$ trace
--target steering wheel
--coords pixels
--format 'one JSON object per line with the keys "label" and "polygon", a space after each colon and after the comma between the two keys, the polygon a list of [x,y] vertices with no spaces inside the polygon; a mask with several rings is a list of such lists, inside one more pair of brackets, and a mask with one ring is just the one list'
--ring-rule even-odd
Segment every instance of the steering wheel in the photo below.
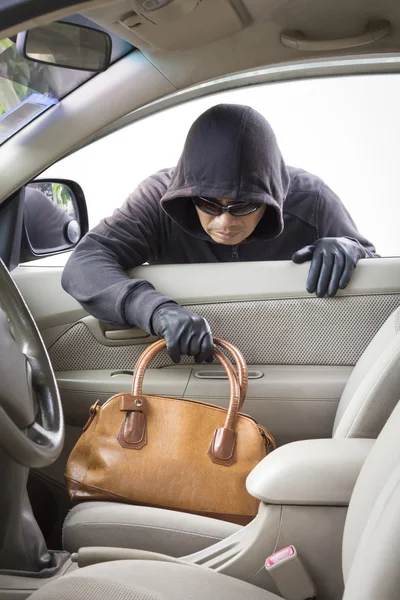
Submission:
{"label": "steering wheel", "polygon": [[35,322],[23,298],[4,263],[0,258],[0,448],[15,461],[24,466],[31,468],[39,468],[49,465],[57,459],[62,451],[64,440],[64,424],[62,408],[59,392],[54,373],[45,347]]}

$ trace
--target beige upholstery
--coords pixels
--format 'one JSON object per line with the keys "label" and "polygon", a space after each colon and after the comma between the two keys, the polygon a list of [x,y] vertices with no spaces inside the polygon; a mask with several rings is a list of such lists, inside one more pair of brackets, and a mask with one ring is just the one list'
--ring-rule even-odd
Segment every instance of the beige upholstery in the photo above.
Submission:
{"label": "beige upholstery", "polygon": [[[259,264],[263,269],[256,278],[255,271],[250,270],[247,263],[214,263],[212,271],[196,270],[210,265],[175,265],[179,270],[174,272],[173,265],[169,265],[164,276],[184,283],[185,289],[191,290],[195,281],[200,284],[203,297],[202,304],[189,299],[186,304],[190,310],[204,317],[218,337],[228,340],[241,350],[248,364],[259,365],[354,365],[366,347],[400,303],[400,294],[356,294],[333,299],[312,297],[286,298],[277,297],[255,300],[246,300],[246,296],[253,293],[266,295],[265,284],[259,291],[254,281],[263,282],[274,278],[274,261]],[[87,317],[68,328],[51,346],[48,351],[55,371],[131,369],[149,343],[114,345],[97,330],[92,317]],[[164,293],[166,289],[164,280],[157,286],[155,273],[160,267],[152,264],[150,272],[135,271],[135,277],[143,277]],[[229,278],[245,297],[227,302],[220,301],[222,296],[226,298]],[[291,262],[279,263],[280,283],[282,287],[285,276],[289,282],[301,275],[296,271],[288,274],[284,267],[290,268]],[[159,368],[173,364],[167,352],[163,351],[152,362],[152,368]],[[219,296],[205,300],[208,291],[216,288],[213,278],[220,280]],[[166,295],[179,301],[179,287],[177,283]],[[195,364],[193,357],[184,356],[180,364]],[[364,323],[360,315],[374,315],[369,321]],[[246,270],[250,272],[249,286],[242,282],[246,277]],[[235,272],[229,275],[228,266],[235,266]],[[203,286],[204,278],[207,278],[208,286]],[[224,267],[222,271],[213,268],[220,266]],[[306,264],[302,277],[306,276]],[[20,277],[18,285],[24,281]]]}
{"label": "beige upholstery", "polygon": [[394,600],[399,597],[400,583],[399,555],[400,549],[400,404],[399,402],[377,440],[362,469],[354,490],[348,511],[343,539],[343,572],[346,588],[344,600]]}
{"label": "beige upholstery", "polygon": [[333,437],[359,437],[376,439],[400,397],[400,309],[398,307],[386,321],[370,343],[358,361],[343,391],[337,411],[333,431]]}
{"label": "beige upholstery", "polygon": [[172,511],[139,506],[135,507],[128,505],[105,502],[90,502],[80,504],[70,512],[64,524],[63,539],[64,548],[68,551],[73,552],[84,546],[105,546],[127,548],[135,548],[154,551],[176,557],[190,554],[214,544],[242,528],[238,525],[214,519]]}
{"label": "beige upholstery", "polygon": [[[201,517],[174,513],[169,511],[108,503],[93,502],[76,506],[70,513],[64,525],[64,548],[72,553],[83,546],[112,546],[129,547],[165,553],[175,556],[182,556],[201,549],[235,532],[239,527],[226,523]],[[400,307],[389,317],[366,349],[356,365],[344,390],[339,404],[333,432],[335,438],[356,437],[376,438],[400,397]]]}
{"label": "beige upholstery", "polygon": [[[360,474],[349,507],[343,539],[343,569],[345,584],[344,600],[395,600],[399,597],[400,583],[400,571],[398,564],[400,547],[400,402],[368,455]],[[117,561],[113,563],[104,563],[84,568],[42,588],[31,596],[32,600],[99,600],[110,598],[128,600],[210,600],[216,598],[223,600],[278,600],[279,597],[242,581],[231,578],[202,567],[147,561]]]}
{"label": "beige upholstery", "polygon": [[[344,577],[347,578],[363,531],[367,525],[369,530],[373,527],[369,517],[378,496],[382,492],[380,503],[385,496],[383,492],[388,483],[389,479],[394,477],[400,483],[399,469],[400,463],[400,402],[385,427],[381,435],[375,443],[373,449],[367,459],[357,481],[348,510],[348,516],[344,533],[343,562]],[[400,537],[397,537],[397,542],[400,543]]]}
{"label": "beige upholstery", "polygon": [[[400,519],[399,515],[400,499],[400,466],[398,462],[378,498],[369,516],[366,528],[363,532],[347,579],[345,600],[358,600],[395,599],[399,598],[400,582],[399,557],[400,547]],[[349,520],[349,528],[351,531],[351,520]]]}
{"label": "beige upholstery", "polygon": [[211,570],[195,567],[170,563],[143,561],[117,561],[112,563],[104,563],[87,567],[44,587],[29,598],[35,600],[212,600],[281,600],[281,598],[242,581],[218,574]]}
{"label": "beige upholstery", "polygon": [[247,478],[246,483],[247,490],[251,495],[268,504],[304,506],[348,506],[356,482],[363,464],[375,441],[367,439],[320,439],[294,442],[282,446],[258,463]]}

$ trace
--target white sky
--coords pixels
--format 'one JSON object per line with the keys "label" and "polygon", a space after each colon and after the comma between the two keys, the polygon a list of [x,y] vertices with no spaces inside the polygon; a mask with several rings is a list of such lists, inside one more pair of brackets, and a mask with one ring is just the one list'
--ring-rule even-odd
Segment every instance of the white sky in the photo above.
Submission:
{"label": "white sky", "polygon": [[287,164],[303,168],[320,176],[340,197],[350,212],[360,231],[374,243],[379,253],[384,256],[400,255],[399,216],[399,198],[400,84],[400,75],[377,75],[297,81],[262,85],[235,90],[200,99],[164,111],[125,128],[59,162],[40,176],[73,179],[81,185],[86,197],[91,227],[119,206],[140,181],[159,169],[175,165],[181,152],[188,129],[197,116],[209,107],[221,102],[247,104],[262,113],[272,125]]}

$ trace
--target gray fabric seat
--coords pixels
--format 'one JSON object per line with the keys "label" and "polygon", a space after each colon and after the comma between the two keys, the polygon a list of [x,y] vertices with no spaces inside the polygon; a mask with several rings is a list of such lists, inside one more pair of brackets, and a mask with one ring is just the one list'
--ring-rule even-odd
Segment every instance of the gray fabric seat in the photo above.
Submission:
{"label": "gray fabric seat", "polygon": [[[353,492],[347,515],[343,539],[342,566],[345,589],[342,600],[395,600],[399,598],[400,582],[399,556],[400,546],[400,402],[374,445],[363,466]],[[224,600],[278,600],[282,597],[260,589],[249,584],[202,567],[151,561],[116,561],[86,567],[45,586],[31,596],[32,600],[104,600],[110,598],[117,600],[210,600],[216,598]]]}
{"label": "gray fabric seat", "polygon": [[[71,553],[83,546],[106,546],[134,548],[164,553],[174,557],[183,556],[202,549],[236,532],[239,526],[212,519],[165,510],[105,502],[87,502],[72,508],[65,522],[63,534],[64,548]],[[398,307],[386,321],[359,359],[345,387],[339,403],[332,433],[332,437],[351,437],[376,439],[400,397],[400,309]]]}

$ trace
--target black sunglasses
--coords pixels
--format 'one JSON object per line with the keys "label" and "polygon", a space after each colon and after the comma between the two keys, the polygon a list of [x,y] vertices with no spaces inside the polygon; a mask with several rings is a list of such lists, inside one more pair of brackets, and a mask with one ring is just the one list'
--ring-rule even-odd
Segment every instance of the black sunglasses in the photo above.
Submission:
{"label": "black sunglasses", "polygon": [[255,212],[261,207],[261,204],[253,202],[237,203],[226,206],[222,205],[218,202],[209,198],[205,198],[201,196],[193,198],[194,205],[207,214],[214,216],[220,216],[223,212],[227,212],[233,216],[236,217],[246,216]]}

